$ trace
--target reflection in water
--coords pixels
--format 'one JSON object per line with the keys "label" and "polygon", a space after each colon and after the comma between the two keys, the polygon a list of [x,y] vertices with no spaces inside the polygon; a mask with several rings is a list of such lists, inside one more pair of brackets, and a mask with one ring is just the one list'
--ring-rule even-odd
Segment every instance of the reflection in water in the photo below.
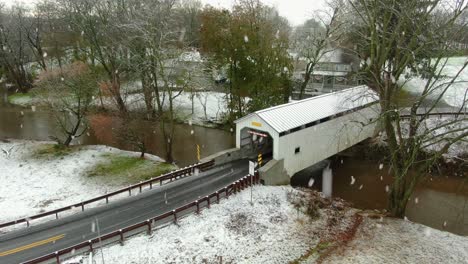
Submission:
{"label": "reflection in water", "polygon": [[[53,117],[46,111],[39,108],[34,112],[29,108],[24,108],[8,104],[3,88],[0,87],[1,91],[0,114],[0,138],[30,139],[33,140],[50,140],[50,136],[56,136],[58,132]],[[235,143],[234,134],[222,130],[181,124],[176,126],[175,130],[173,150],[176,163],[180,166],[185,166],[197,162],[196,153],[196,144],[200,145],[202,158],[217,152],[234,147]],[[115,117],[103,115],[90,116],[90,131],[73,142],[90,145],[100,144],[107,145],[123,149],[133,150],[130,145],[117,141],[114,131],[118,126],[120,120]],[[163,158],[165,154],[162,136],[160,135],[157,123],[142,120],[138,125],[144,133],[147,146],[149,153],[157,155]]]}
{"label": "reflection in water", "polygon": [[[463,177],[433,177],[418,186],[410,200],[406,211],[406,215],[409,220],[427,225],[437,229],[446,230],[457,234],[468,235],[468,179],[465,174]],[[341,165],[341,161],[333,163],[333,195],[352,202],[355,207],[365,209],[385,209],[387,206],[387,197],[386,186],[390,186],[392,181],[391,177],[388,173],[388,168],[379,169],[380,165],[369,161],[346,158]],[[355,182],[351,185],[351,176],[355,177]]]}

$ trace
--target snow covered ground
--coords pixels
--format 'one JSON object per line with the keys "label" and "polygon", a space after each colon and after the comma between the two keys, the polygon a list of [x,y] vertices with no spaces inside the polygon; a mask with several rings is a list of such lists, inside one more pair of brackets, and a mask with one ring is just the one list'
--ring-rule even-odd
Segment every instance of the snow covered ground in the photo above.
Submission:
{"label": "snow covered ground", "polygon": [[[333,234],[348,227],[355,210],[351,209],[335,222],[330,220],[336,211],[327,209],[320,210],[320,217],[314,220],[295,208],[288,197],[292,193],[300,192],[289,187],[255,186],[253,190],[254,206],[250,205],[250,191],[246,190],[226,200],[222,200],[221,205],[213,205],[211,209],[204,210],[201,215],[191,215],[180,220],[178,225],[170,225],[155,231],[151,236],[143,234],[127,240],[124,246],[116,244],[105,247],[101,250],[96,250],[93,261],[98,264],[105,263],[141,264],[148,263],[315,263],[324,251],[308,254],[325,242],[334,240]],[[321,261],[328,263],[464,263],[468,258],[468,238],[455,235],[406,221],[387,218],[376,220],[364,218],[354,238],[347,245],[331,249]],[[89,264],[89,255],[82,255],[71,259],[65,263],[78,263]]]}
{"label": "snow covered ground", "polygon": [[[304,192],[288,187],[255,186],[252,191],[254,204],[250,204],[250,188],[225,200],[198,215],[190,215],[181,219],[177,225],[171,225],[155,230],[151,236],[143,234],[128,239],[123,247],[117,244],[95,251],[94,263],[125,263],[137,264],[142,263],[286,263],[297,260],[301,263],[314,263],[322,254],[313,250],[327,241],[333,241],[352,226],[356,210],[348,207],[340,200],[327,204],[318,204],[318,215],[315,219],[305,214],[307,206],[302,205]],[[123,186],[118,182],[105,184],[96,178],[82,177],[86,170],[104,159],[103,154],[139,155],[104,146],[86,146],[58,158],[32,158],[31,153],[49,143],[14,140],[0,143],[0,148],[8,153],[0,153],[0,211],[0,222],[6,221],[75,203]],[[468,239],[407,221],[385,218],[378,220],[365,218],[354,239],[347,245],[332,250],[323,260],[327,263],[461,263],[468,259]],[[67,263],[88,263],[88,255],[71,258]]]}
{"label": "snow covered ground", "polygon": [[[438,151],[452,138],[454,138],[465,132],[468,128],[468,121],[460,117],[456,119],[453,117],[429,117],[420,126],[418,132],[419,135],[424,135],[422,139],[425,143],[422,145],[426,151]],[[447,152],[442,156],[448,161],[465,156],[468,152],[468,142],[465,140],[459,140],[450,146]],[[409,135],[409,121],[401,121],[403,135]],[[385,144],[386,137],[385,133],[381,133],[377,140],[381,144]]]}
{"label": "snow covered ground", "polygon": [[[123,187],[123,182],[118,179],[109,182],[109,177],[104,181],[98,177],[87,177],[86,172],[95,165],[107,161],[105,154],[115,154],[127,156],[138,156],[138,153],[129,152],[105,146],[84,146],[63,156],[47,158],[43,157],[32,157],[33,153],[48,144],[53,144],[53,142],[43,142],[20,140],[9,140],[9,142],[0,142],[0,199],[0,222],[5,222],[70,205]],[[148,155],[147,157],[155,161],[163,161],[155,156]]]}
{"label": "snow covered ground", "polygon": [[[102,263],[102,255],[105,263],[253,263],[287,263],[298,258],[310,248],[315,246],[320,240],[318,233],[326,224],[326,217],[321,217],[314,221],[300,211],[296,210],[287,198],[289,192],[298,192],[291,187],[253,186],[253,207],[250,202],[250,190],[244,191],[226,200],[222,200],[220,205],[213,205],[211,209],[205,210],[199,215],[191,215],[180,220],[179,225],[170,225],[155,231],[151,236],[144,234],[128,240],[123,247],[119,245],[108,246],[101,252],[95,252],[94,263]],[[89,263],[89,259],[86,255],[72,259],[69,263],[75,263],[81,260],[85,263]]]}
{"label": "snow covered ground", "polygon": [[[468,68],[465,68],[463,72],[462,71],[455,83],[447,90],[443,97],[444,101],[448,104],[455,107],[459,107],[463,105],[465,100],[468,100]],[[433,99],[437,97],[441,90],[445,89],[446,86],[440,84],[442,84],[451,80],[460,70],[468,58],[468,57],[452,57],[447,59],[447,63],[442,71],[442,75],[447,77],[439,81],[436,85],[441,85],[441,87],[432,94]],[[411,93],[416,95],[420,95],[426,85],[426,81],[420,78],[412,78],[406,82],[404,89]],[[406,80],[401,80],[399,81],[403,82]],[[465,107],[468,108],[468,107],[465,103]]]}
{"label": "snow covered ground", "polygon": [[468,237],[459,236],[443,231],[436,230],[422,225],[401,220],[389,218],[377,219],[364,218],[364,220],[357,232],[353,241],[350,242],[346,248],[331,255],[324,263],[418,263],[422,264],[443,263],[468,263]]}
{"label": "snow covered ground", "polygon": [[[208,123],[206,122],[218,123],[222,123],[225,114],[227,110],[226,99],[225,101],[226,93],[207,91],[200,91],[193,95],[189,92],[182,92],[174,101],[174,107],[177,117],[184,122],[190,122],[201,125]],[[125,97],[125,101],[130,110],[145,110],[145,104],[143,94],[130,94]],[[106,104],[113,105],[109,99]],[[193,115],[192,112],[192,98],[193,100]]]}

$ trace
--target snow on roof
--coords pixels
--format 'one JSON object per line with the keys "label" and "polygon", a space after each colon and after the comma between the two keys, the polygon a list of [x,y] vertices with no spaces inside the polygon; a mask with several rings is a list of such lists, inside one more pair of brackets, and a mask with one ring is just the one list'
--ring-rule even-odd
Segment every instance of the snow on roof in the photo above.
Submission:
{"label": "snow on roof", "polygon": [[358,86],[351,88],[310,98],[281,105],[258,111],[244,117],[235,121],[237,123],[253,116],[257,116],[263,120],[279,133],[311,123],[327,117],[378,101],[378,97],[376,93],[366,86]]}
{"label": "snow on roof", "polygon": [[334,48],[330,48],[324,52],[326,53],[321,57],[319,61],[322,62],[343,63],[342,57],[343,53],[344,53],[342,49],[338,48],[332,49]]}
{"label": "snow on roof", "polygon": [[313,71],[313,75],[330,76],[346,76],[348,73],[349,72],[339,71]]}
{"label": "snow on roof", "polygon": [[201,54],[197,51],[188,51],[190,52],[185,52],[180,55],[179,57],[179,61],[186,62],[202,62]]}

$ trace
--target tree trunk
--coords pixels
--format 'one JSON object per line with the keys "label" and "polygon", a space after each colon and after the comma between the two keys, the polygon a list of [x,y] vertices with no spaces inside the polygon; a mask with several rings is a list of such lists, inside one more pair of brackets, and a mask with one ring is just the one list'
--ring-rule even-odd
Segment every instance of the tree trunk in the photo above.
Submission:
{"label": "tree trunk", "polygon": [[143,72],[141,75],[142,86],[147,115],[147,119],[149,120],[151,118],[155,118],[155,113],[153,105],[153,101],[152,90],[150,86],[149,88],[148,81],[145,77],[145,75]]}
{"label": "tree trunk", "polygon": [[299,99],[303,99],[304,98],[305,90],[310,80],[311,75],[313,70],[313,65],[310,63],[309,63],[306,68],[304,79],[304,80],[301,85],[300,90]]}
{"label": "tree trunk", "polygon": [[76,134],[78,130],[80,125],[81,125],[81,118],[77,118],[77,122],[71,132],[67,133],[67,138],[64,142],[63,145],[67,147],[69,147],[70,144],[73,139],[73,138]]}
{"label": "tree trunk", "polygon": [[[402,184],[395,184],[395,182],[391,189],[388,209],[391,214],[396,217],[403,218],[404,218],[407,204],[409,199],[407,198],[405,194],[406,194],[405,186],[402,186]],[[394,177],[399,177],[395,175]]]}
{"label": "tree trunk", "polygon": [[172,139],[169,137],[168,136],[166,143],[166,162],[169,163],[173,163],[174,161],[172,147]]}
{"label": "tree trunk", "polygon": [[127,113],[127,109],[125,104],[121,96],[121,93],[120,88],[121,90],[119,78],[118,76],[114,76],[112,84],[112,92],[115,100],[117,104],[118,110],[119,110],[121,114],[126,115]]}

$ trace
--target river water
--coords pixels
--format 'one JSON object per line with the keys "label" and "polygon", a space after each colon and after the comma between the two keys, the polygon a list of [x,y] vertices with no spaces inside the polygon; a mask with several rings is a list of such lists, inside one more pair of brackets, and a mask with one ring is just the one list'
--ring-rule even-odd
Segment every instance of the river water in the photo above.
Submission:
{"label": "river water", "polygon": [[[439,229],[463,235],[468,235],[468,181],[466,171],[464,177],[455,176],[447,177],[434,177],[419,185],[408,206],[406,216],[411,221],[418,222]],[[391,177],[387,172],[387,168],[380,169],[378,164],[369,161],[343,157],[343,161],[337,161],[332,164],[333,174],[333,195],[352,202],[354,207],[365,209],[386,209],[387,197],[386,186],[391,184]],[[0,88],[0,138],[6,138],[40,140],[49,140],[57,131],[54,120],[50,113],[39,108],[35,112],[30,109],[8,104],[5,91]],[[202,157],[230,148],[234,147],[235,143],[234,134],[222,130],[181,124],[176,126],[174,142],[174,157],[178,166],[185,166],[196,162],[196,145],[200,144]],[[82,144],[103,144],[123,149],[132,150],[129,146],[120,142],[116,138],[113,131],[117,126],[120,120],[114,117],[103,115],[90,116],[90,128],[89,135],[83,135],[78,141]],[[153,122],[142,121],[139,125],[145,133],[145,140],[150,153],[164,157],[164,148],[157,124]],[[355,180],[351,185],[351,175]]]}
{"label": "river water", "polygon": [[[406,215],[407,219],[435,228],[462,235],[468,236],[468,176],[466,171],[464,175],[438,176],[428,176],[416,189],[407,206]],[[380,164],[370,161],[360,160],[353,158],[343,158],[343,164],[340,160],[334,162],[332,166],[333,170],[333,194],[353,203],[354,207],[365,209],[383,209],[387,208],[387,202],[388,194],[385,189],[392,183],[392,178],[388,171],[388,167],[384,167],[380,170]],[[355,179],[353,185],[351,175]]]}
{"label": "river water", "polygon": [[[33,140],[51,140],[50,136],[56,136],[59,131],[52,115],[44,109],[38,108],[34,111],[30,108],[25,108],[7,103],[7,96],[4,90],[0,100],[0,138],[28,139]],[[197,159],[196,144],[200,145],[200,153],[202,158],[220,151],[231,148],[235,146],[235,138],[233,133],[217,129],[213,129],[185,124],[177,124],[175,128],[175,132],[173,144],[173,153],[175,161],[179,166],[184,166],[196,163]],[[120,125],[120,119],[109,115],[91,115],[89,124],[90,130],[80,138],[75,140],[74,143],[90,145],[100,144],[128,150],[134,150],[128,145],[120,141],[114,130]],[[159,132],[159,127],[157,123],[143,120],[137,124],[138,129],[144,132],[145,142],[150,153],[164,158],[165,154],[162,135]]]}

